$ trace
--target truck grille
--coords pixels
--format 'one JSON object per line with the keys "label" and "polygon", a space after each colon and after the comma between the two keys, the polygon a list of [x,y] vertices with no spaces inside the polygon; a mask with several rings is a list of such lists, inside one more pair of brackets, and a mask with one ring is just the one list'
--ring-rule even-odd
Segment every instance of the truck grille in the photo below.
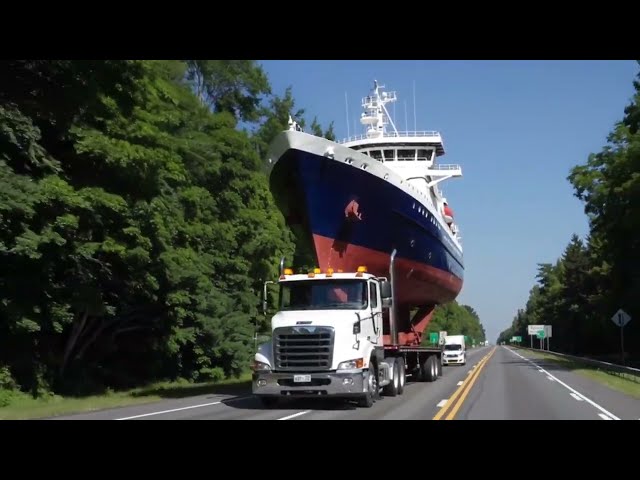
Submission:
{"label": "truck grille", "polygon": [[326,370],[331,368],[334,342],[334,329],[329,327],[298,326],[294,327],[284,327],[276,329],[274,333],[274,353],[276,368],[280,370],[292,370],[301,371]]}

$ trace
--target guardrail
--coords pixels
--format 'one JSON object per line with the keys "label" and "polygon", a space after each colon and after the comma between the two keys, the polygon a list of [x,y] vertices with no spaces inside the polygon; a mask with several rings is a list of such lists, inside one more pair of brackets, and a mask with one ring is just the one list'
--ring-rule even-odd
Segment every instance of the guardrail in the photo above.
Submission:
{"label": "guardrail", "polygon": [[586,357],[576,356],[548,350],[543,350],[521,346],[517,346],[517,348],[545,354],[555,355],[561,357],[577,362],[593,366],[606,371],[609,373],[625,378],[637,383],[640,383],[640,369],[597,360]]}

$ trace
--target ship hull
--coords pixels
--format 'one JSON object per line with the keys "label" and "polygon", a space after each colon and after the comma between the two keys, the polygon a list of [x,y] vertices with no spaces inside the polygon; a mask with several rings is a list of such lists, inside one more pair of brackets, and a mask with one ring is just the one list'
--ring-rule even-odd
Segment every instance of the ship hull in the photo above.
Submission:
{"label": "ship hull", "polygon": [[395,277],[397,305],[408,307],[442,304],[454,300],[460,292],[463,282],[462,254],[446,236],[444,229],[415,197],[382,178],[352,164],[320,154],[309,149],[288,147],[282,149],[270,172],[270,186],[276,202],[290,224],[303,236],[297,240],[307,242],[315,254],[318,267],[324,270],[329,268],[353,271],[363,264],[371,274],[389,277],[390,254],[397,249]]}

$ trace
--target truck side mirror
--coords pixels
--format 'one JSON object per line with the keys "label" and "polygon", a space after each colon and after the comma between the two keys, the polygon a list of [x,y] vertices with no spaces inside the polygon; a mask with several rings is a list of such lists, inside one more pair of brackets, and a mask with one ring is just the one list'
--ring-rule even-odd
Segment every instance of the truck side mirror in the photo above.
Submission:
{"label": "truck side mirror", "polygon": [[359,314],[357,313],[356,312],[357,320],[353,325],[353,334],[355,335],[360,334],[361,330],[361,319]]}
{"label": "truck side mirror", "polygon": [[271,281],[265,281],[263,284],[263,300],[262,302],[263,314],[265,317],[267,313],[268,301],[267,285],[275,282]]}

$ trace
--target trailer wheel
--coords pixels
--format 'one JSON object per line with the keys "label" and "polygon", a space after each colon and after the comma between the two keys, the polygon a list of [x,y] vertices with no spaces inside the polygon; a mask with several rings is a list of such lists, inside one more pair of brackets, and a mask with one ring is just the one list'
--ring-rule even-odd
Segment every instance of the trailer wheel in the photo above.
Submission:
{"label": "trailer wheel", "polygon": [[425,381],[429,382],[433,382],[437,379],[437,375],[436,356],[430,355],[425,362],[423,366],[423,373]]}
{"label": "trailer wheel", "polygon": [[394,359],[392,368],[393,370],[393,381],[384,387],[384,393],[386,396],[395,397],[398,393],[400,381],[400,368],[399,363],[397,358]]}
{"label": "trailer wheel", "polygon": [[372,361],[369,362],[368,381],[368,387],[367,392],[364,393],[363,397],[360,398],[358,402],[358,406],[365,408],[371,408],[374,403],[374,399],[377,395],[378,385],[377,373]]}
{"label": "trailer wheel", "polygon": [[442,362],[441,358],[436,358],[435,365],[436,363],[437,375],[438,377],[442,377],[443,375],[443,369]]}
{"label": "trailer wheel", "polygon": [[404,358],[400,357],[397,360],[399,376],[398,396],[403,394],[406,381],[406,374],[405,367]]}

